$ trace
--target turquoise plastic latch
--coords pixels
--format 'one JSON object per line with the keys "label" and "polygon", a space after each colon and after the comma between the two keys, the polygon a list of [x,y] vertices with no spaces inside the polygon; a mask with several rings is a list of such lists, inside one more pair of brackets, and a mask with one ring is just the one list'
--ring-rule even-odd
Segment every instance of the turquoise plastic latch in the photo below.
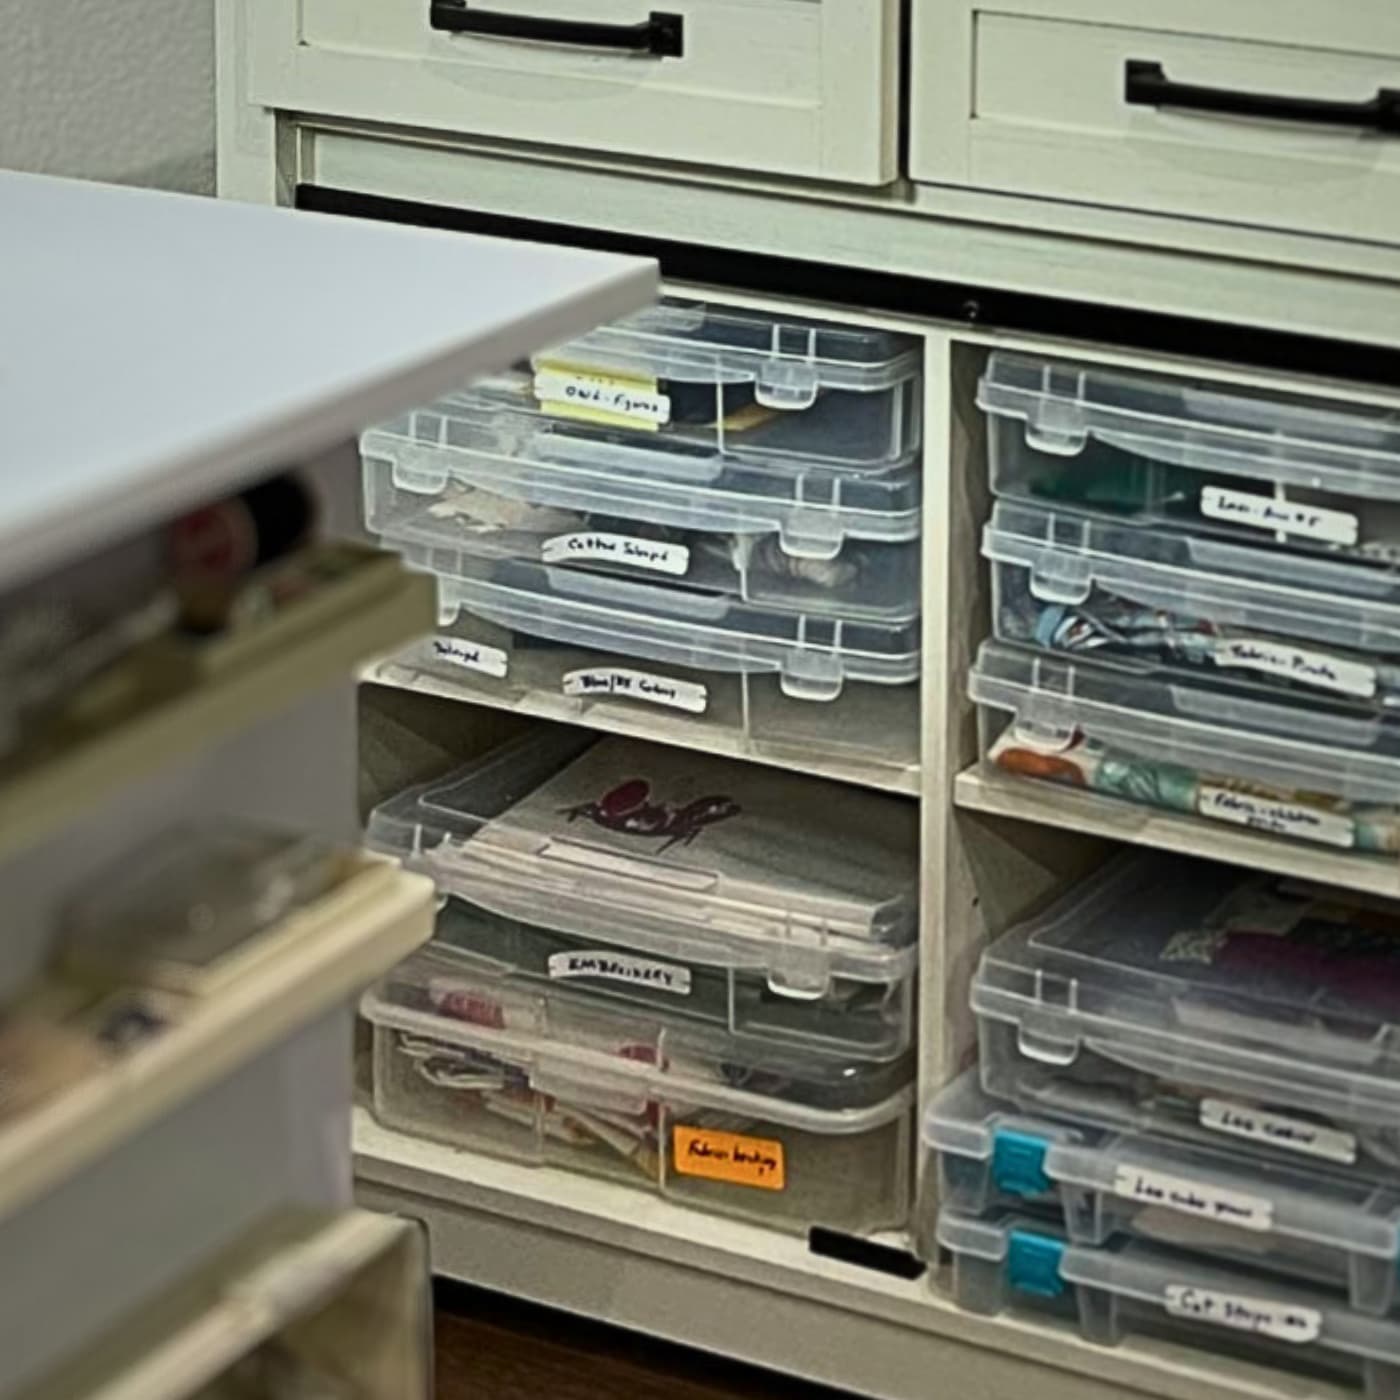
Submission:
{"label": "turquoise plastic latch", "polygon": [[994,1134],[991,1164],[994,1185],[1002,1192],[1022,1197],[1031,1197],[1048,1193],[1052,1188],[1052,1183],[1045,1170],[1045,1158],[1049,1143],[1035,1134],[1000,1128]]}
{"label": "turquoise plastic latch", "polygon": [[1063,1295],[1067,1286],[1059,1271],[1065,1247],[1064,1242],[1056,1238],[1021,1229],[1014,1229],[1010,1232],[1005,1263],[1009,1283],[1016,1290],[1044,1298],[1054,1299]]}

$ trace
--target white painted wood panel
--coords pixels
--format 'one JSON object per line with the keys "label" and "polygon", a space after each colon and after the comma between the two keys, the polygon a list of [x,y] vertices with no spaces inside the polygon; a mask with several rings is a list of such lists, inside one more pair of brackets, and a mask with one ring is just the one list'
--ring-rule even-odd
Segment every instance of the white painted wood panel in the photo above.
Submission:
{"label": "white painted wood panel", "polygon": [[[430,25],[429,0],[381,0],[375,5],[348,5],[336,0],[244,0],[248,38],[247,96],[256,105],[709,165],[763,170],[869,185],[887,182],[895,176],[898,10],[896,0],[658,0],[659,10],[679,16],[684,31],[680,56],[639,54],[560,43],[445,32]],[[470,5],[499,14],[626,25],[644,21],[652,9],[648,0],[470,0]]]}
{"label": "white painted wood panel", "polygon": [[655,286],[655,269],[643,260],[320,217],[218,201],[0,172],[0,587],[29,578],[358,432],[365,424],[646,303]]}

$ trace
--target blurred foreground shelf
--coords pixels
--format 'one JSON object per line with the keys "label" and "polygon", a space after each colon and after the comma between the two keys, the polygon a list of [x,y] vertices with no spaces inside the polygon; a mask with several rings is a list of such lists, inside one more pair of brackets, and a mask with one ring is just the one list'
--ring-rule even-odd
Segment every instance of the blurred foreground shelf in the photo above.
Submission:
{"label": "blurred foreground shelf", "polygon": [[[423,1231],[409,1222],[355,1211],[338,1214],[296,1213],[275,1219],[128,1320],[52,1376],[23,1393],[22,1400],[171,1400],[259,1394],[242,1388],[210,1389],[229,1370],[271,1341],[284,1361],[349,1385],[362,1400],[430,1400],[432,1308]],[[308,1385],[307,1395],[328,1393]]]}
{"label": "blurred foreground shelf", "polygon": [[326,896],[294,914],[262,938],[262,954],[212,996],[189,999],[187,1012],[174,1024],[100,1074],[90,1076],[15,1119],[0,1132],[0,1221],[78,1172],[121,1142],[326,1012],[342,1004],[429,937],[436,906],[431,881],[374,857],[362,856],[356,873]]}

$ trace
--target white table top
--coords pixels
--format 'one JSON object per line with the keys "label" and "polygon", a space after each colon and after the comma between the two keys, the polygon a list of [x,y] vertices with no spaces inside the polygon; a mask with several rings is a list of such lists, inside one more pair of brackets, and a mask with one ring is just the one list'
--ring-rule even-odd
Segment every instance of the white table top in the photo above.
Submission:
{"label": "white table top", "polygon": [[0,172],[0,588],[38,574],[352,435],[364,427],[534,351],[644,305],[656,294],[657,269],[646,260],[34,176]]}

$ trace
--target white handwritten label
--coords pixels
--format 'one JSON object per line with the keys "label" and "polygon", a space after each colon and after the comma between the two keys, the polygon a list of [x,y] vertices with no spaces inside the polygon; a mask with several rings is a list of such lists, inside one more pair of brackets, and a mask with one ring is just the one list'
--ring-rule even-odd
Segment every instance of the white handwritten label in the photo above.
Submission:
{"label": "white handwritten label", "polygon": [[1262,495],[1212,486],[1202,488],[1200,502],[1202,514],[1208,517],[1252,528],[1350,546],[1356,545],[1359,537],[1358,517],[1350,513]]}
{"label": "white handwritten label", "polygon": [[687,546],[604,532],[575,532],[546,539],[541,546],[541,560],[546,563],[602,560],[645,570],[678,576],[687,575],[690,564],[690,551]]}
{"label": "white handwritten label", "polygon": [[462,668],[496,678],[505,678],[508,672],[508,654],[503,650],[482,644],[451,637],[435,637],[431,645],[433,658],[436,662]]}
{"label": "white handwritten label", "polygon": [[1212,652],[1214,663],[1223,668],[1247,668],[1321,689],[1363,698],[1373,698],[1376,690],[1376,670],[1371,666],[1318,652],[1263,640],[1235,638],[1216,640]]}
{"label": "white handwritten label", "polygon": [[631,669],[598,668],[573,671],[565,674],[562,681],[562,694],[575,697],[617,696],[697,714],[704,713],[707,707],[707,690],[703,684],[672,679]]}
{"label": "white handwritten label", "polygon": [[1342,1164],[1354,1164],[1357,1159],[1357,1140],[1354,1134],[1305,1120],[1216,1099],[1202,1099],[1199,1108],[1199,1121],[1205,1128],[1240,1138],[1266,1143],[1285,1150]]}
{"label": "white handwritten label", "polygon": [[1207,818],[1266,832],[1351,849],[1355,843],[1354,825],[1350,818],[1299,802],[1265,797],[1225,787],[1203,784],[1197,793],[1197,812]]}
{"label": "white handwritten label", "polygon": [[671,402],[670,397],[657,391],[654,381],[570,371],[553,367],[537,369],[533,380],[535,397],[545,406],[560,405],[580,411],[581,416],[622,419],[658,426],[670,422]]}
{"label": "white handwritten label", "polygon": [[1295,1344],[1305,1344],[1316,1340],[1321,1334],[1322,1315],[1318,1310],[1299,1305],[1177,1284],[1165,1286],[1164,1301],[1166,1311],[1172,1316],[1188,1318],[1270,1337]]}
{"label": "white handwritten label", "polygon": [[630,955],[600,951],[574,951],[550,955],[547,966],[550,978],[558,979],[585,978],[613,981],[644,986],[681,996],[691,995],[692,978],[690,969],[684,966],[654,961]]}
{"label": "white handwritten label", "polygon": [[1257,1232],[1269,1232],[1273,1225],[1272,1203],[1265,1198],[1155,1171],[1124,1164],[1116,1169],[1113,1194],[1121,1198]]}

